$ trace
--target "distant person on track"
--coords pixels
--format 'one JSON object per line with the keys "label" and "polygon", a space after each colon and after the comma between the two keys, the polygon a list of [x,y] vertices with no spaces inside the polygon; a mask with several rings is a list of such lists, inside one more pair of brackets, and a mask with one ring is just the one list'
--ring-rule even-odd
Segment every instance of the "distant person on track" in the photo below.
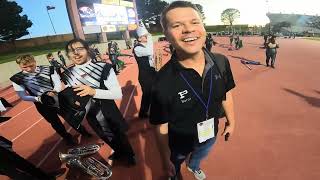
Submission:
{"label": "distant person on track", "polygon": [[229,39],[230,45],[231,47],[234,40],[234,34],[232,34],[234,33],[230,34]]}
{"label": "distant person on track", "polygon": [[133,53],[137,62],[139,70],[138,79],[142,89],[142,94],[141,105],[139,113],[139,118],[144,119],[142,118],[147,118],[149,117],[149,113],[151,98],[151,89],[153,80],[156,72],[155,69],[155,65],[153,56],[154,56],[153,42],[151,34],[149,33],[143,24],[136,29],[138,42],[134,47],[133,49]]}
{"label": "distant person on track", "polygon": [[212,36],[210,33],[207,33],[205,44],[205,46],[210,52],[211,50],[213,45],[213,41]]}
{"label": "distant person on track", "polygon": [[206,33],[202,20],[201,14],[193,3],[186,1],[174,1],[162,12],[161,19],[161,24],[165,35],[170,43],[174,46],[175,50],[170,60],[158,73],[155,79],[152,91],[152,98],[150,119],[150,123],[156,125],[155,132],[159,145],[161,155],[166,166],[170,179],[179,179],[180,169],[181,164],[187,159],[186,164],[189,171],[193,173],[196,179],[202,180],[207,177],[200,167],[200,163],[208,154],[212,148],[217,136],[219,119],[223,108],[229,124],[224,129],[223,135],[232,135],[235,127],[232,93],[231,91],[235,86],[228,59],[224,55],[218,54],[213,54],[203,47],[205,43]]}
{"label": "distant person on track", "polygon": [[[61,84],[60,78],[53,66],[37,66],[36,61],[32,55],[27,54],[20,56],[16,59],[16,62],[19,66],[22,71],[14,75],[10,79],[12,82],[14,89],[22,100],[27,101],[33,102],[38,112],[43,116],[46,121],[50,123],[53,129],[70,145],[77,145],[71,134],[67,132],[63,124],[58,116],[58,110],[56,107],[52,107],[42,103],[41,96],[45,93],[50,91],[52,93],[61,91]],[[87,137],[91,135],[86,130],[82,125],[77,131]]]}
{"label": "distant person on track", "polygon": [[266,65],[269,66],[269,62],[271,58],[271,67],[274,68],[275,68],[275,63],[277,52],[278,47],[279,49],[279,45],[280,44],[276,43],[276,38],[277,37],[273,36],[269,39],[269,42],[267,43],[266,50]]}
{"label": "distant person on track", "polygon": [[64,72],[62,78],[65,84],[75,92],[72,98],[90,97],[91,104],[88,108],[86,117],[89,124],[99,137],[113,149],[114,153],[108,159],[117,160],[123,159],[127,160],[128,165],[135,165],[136,161],[134,152],[129,142],[126,132],[128,130],[128,126],[117,106],[115,103],[115,99],[122,99],[122,91],[114,71],[111,64],[100,62],[93,62],[89,55],[89,48],[88,43],[81,39],[74,39],[68,42],[65,49],[68,57],[75,65],[70,67]]}
{"label": "distant person on track", "polygon": [[66,65],[66,61],[61,51],[58,51],[57,54],[64,67],[68,67]]}
{"label": "distant person on track", "polygon": [[47,59],[51,66],[53,66],[55,70],[58,74],[59,75],[61,75],[62,69],[65,67],[55,59],[52,53],[48,53],[46,56]]}
{"label": "distant person on track", "polygon": [[237,34],[234,39],[235,41],[235,49],[238,50],[242,47],[242,40],[240,38],[239,34]]}
{"label": "distant person on track", "polygon": [[56,179],[57,176],[61,175],[65,172],[64,168],[57,171],[49,173],[47,173],[38,168],[34,165],[19,155],[15,152],[14,151],[12,147],[12,142],[5,138],[1,136],[0,137],[0,157],[1,155],[0,162],[0,175],[4,175],[14,180],[52,180]]}

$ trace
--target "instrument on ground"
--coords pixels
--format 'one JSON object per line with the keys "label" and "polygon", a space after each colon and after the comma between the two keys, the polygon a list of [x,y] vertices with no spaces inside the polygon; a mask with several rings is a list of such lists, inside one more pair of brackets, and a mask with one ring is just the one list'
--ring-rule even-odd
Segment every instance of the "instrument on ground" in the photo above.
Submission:
{"label": "instrument on ground", "polygon": [[86,158],[87,159],[81,158],[85,156],[91,155],[99,151],[102,144],[97,145],[93,144],[94,145],[89,145],[87,146],[70,149],[69,149],[67,154],[59,153],[59,158],[62,162],[66,162],[68,166],[81,169],[81,170],[97,179],[101,179],[103,180],[108,179],[111,177],[112,173],[110,166],[111,165],[106,165],[96,159],[92,157]]}

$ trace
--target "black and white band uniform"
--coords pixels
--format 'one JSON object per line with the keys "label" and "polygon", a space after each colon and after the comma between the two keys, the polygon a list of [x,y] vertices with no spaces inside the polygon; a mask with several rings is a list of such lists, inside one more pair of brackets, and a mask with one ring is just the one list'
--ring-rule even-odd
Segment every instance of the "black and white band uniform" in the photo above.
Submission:
{"label": "black and white band uniform", "polygon": [[142,96],[141,105],[139,113],[139,118],[144,118],[148,117],[148,112],[150,108],[152,83],[156,72],[155,73],[153,54],[154,54],[152,36],[149,34],[147,37],[147,43],[143,43],[139,42],[134,46],[133,53],[137,62],[139,70],[138,79],[142,89]]}
{"label": "black and white band uniform", "polygon": [[135,165],[135,154],[128,140],[126,133],[128,129],[128,125],[125,121],[114,100],[122,98],[122,91],[114,71],[111,64],[100,62],[94,62],[89,60],[83,64],[70,67],[63,74],[62,78],[67,87],[73,87],[81,85],[86,85],[95,89],[96,94],[92,97],[91,104],[86,117],[89,124],[101,139],[111,147],[114,151],[113,155],[108,158],[113,159],[127,158],[129,165]]}
{"label": "black and white band uniform", "polygon": [[[34,73],[30,73],[25,71],[22,71],[14,75],[10,79],[14,89],[22,100],[27,101],[34,102],[35,106],[39,113],[43,116],[46,121],[50,123],[52,127],[60,136],[64,138],[69,145],[74,145],[75,143],[71,135],[67,132],[58,115],[58,109],[41,103],[40,96],[44,93],[48,91],[53,91],[60,92],[62,83],[61,85],[60,77],[54,69],[54,67],[44,66],[37,66]],[[90,135],[85,128],[82,126],[76,130],[81,134],[88,137]]]}

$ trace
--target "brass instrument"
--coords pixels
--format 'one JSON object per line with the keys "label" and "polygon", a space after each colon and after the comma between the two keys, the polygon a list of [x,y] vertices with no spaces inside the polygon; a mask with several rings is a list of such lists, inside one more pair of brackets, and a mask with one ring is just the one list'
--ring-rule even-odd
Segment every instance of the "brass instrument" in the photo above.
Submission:
{"label": "brass instrument", "polygon": [[69,149],[67,154],[64,154],[59,152],[59,158],[62,162],[66,162],[68,166],[82,169],[84,172],[92,176],[97,179],[103,179],[103,180],[107,179],[111,177],[112,173],[110,166],[111,165],[106,165],[96,159],[92,157],[82,159],[82,157],[93,154],[99,151],[101,145],[97,145],[96,144],[92,145],[87,146],[70,149]]}
{"label": "brass instrument", "polygon": [[68,150],[67,153],[73,155],[75,155],[84,156],[93,154],[99,151],[102,144],[92,144],[94,145],[89,145],[82,147],[73,148]]}

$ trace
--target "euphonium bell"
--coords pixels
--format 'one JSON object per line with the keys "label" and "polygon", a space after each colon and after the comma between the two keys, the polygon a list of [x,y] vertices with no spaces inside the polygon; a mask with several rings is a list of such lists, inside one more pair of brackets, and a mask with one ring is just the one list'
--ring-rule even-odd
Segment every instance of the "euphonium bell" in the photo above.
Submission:
{"label": "euphonium bell", "polygon": [[82,156],[90,155],[95,153],[99,151],[100,149],[100,147],[104,144],[92,144],[94,145],[89,145],[81,147],[74,148],[67,150],[68,154]]}
{"label": "euphonium bell", "polygon": [[104,164],[96,159],[92,157],[85,159],[81,159],[81,157],[93,154],[99,151],[100,148],[102,144],[97,145],[95,144],[93,145],[89,145],[87,146],[70,149],[69,149],[67,154],[64,154],[59,152],[59,159],[63,162],[65,161],[70,167],[74,167],[79,168],[83,171],[92,176],[98,179],[107,179],[111,177],[112,173],[110,166],[108,166]]}

